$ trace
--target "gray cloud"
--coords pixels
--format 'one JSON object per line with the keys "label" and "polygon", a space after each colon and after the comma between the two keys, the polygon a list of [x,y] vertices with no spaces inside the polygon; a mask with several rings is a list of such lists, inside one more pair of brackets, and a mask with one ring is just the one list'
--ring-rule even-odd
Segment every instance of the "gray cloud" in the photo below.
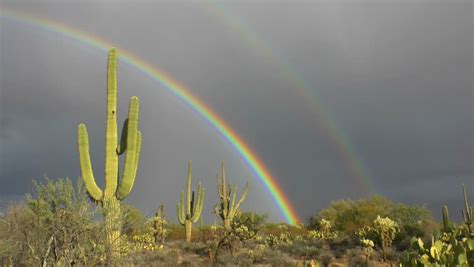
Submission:
{"label": "gray cloud", "polygon": [[[378,193],[406,203],[422,203],[435,210],[443,203],[457,205],[460,183],[465,182],[473,195],[473,113],[472,2],[433,3],[423,2],[311,2],[300,3],[278,2],[213,4],[198,2],[153,2],[69,1],[3,1],[1,5],[54,19],[109,40],[160,67],[185,84],[234,128],[267,165],[304,219],[335,199],[363,197],[356,185],[359,178],[352,173],[327,129],[315,113],[314,99],[307,99],[309,94],[325,106],[329,117],[347,136],[356,149],[357,157],[366,163]],[[45,174],[54,177],[78,177],[80,173],[76,153],[76,128],[78,123],[87,122],[92,142],[91,152],[97,179],[102,182],[105,87],[105,53],[59,35],[17,22],[2,19],[1,36],[1,82],[0,179],[3,184],[0,195],[21,194],[30,191],[31,181]],[[206,122],[158,84],[122,62],[119,66],[119,116],[124,116],[130,95],[141,97],[141,124],[145,144],[136,188],[128,200],[149,213],[161,202],[165,203],[170,214],[174,214],[174,206],[185,181],[187,159],[193,159],[195,168],[195,182],[202,180],[207,190],[206,220],[213,220],[210,215],[211,205],[216,200],[214,178],[221,160],[225,160],[231,176],[240,184],[250,179],[252,188],[245,208],[268,212],[274,220],[281,218],[269,194],[227,142]],[[253,32],[242,35],[211,10],[244,23]],[[309,92],[303,92],[283,71],[288,68],[309,85]],[[254,34],[269,46],[257,48],[249,37]],[[285,64],[284,68],[267,57],[270,52],[269,48]]]}

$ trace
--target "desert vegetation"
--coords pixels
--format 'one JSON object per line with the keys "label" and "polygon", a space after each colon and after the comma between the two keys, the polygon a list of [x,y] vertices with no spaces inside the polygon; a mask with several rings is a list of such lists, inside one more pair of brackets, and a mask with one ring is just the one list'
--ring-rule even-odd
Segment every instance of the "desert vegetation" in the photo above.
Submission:
{"label": "desert vegetation", "polygon": [[[460,199],[463,221],[458,223],[451,221],[447,206],[442,207],[443,215],[442,222],[437,222],[427,208],[396,203],[380,196],[357,200],[337,200],[301,224],[293,225],[269,222],[266,215],[242,210],[249,188],[247,183],[238,198],[238,185],[231,186],[227,181],[223,162],[220,168],[220,174],[216,182],[219,199],[205,199],[205,189],[199,184],[196,191],[192,191],[192,165],[189,161],[186,191],[181,192],[176,214],[168,209],[168,203],[158,206],[155,214],[149,215],[126,203],[125,199],[133,188],[138,167],[142,136],[138,129],[139,103],[137,96],[131,98],[128,116],[123,125],[120,143],[118,140],[116,114],[116,72],[117,52],[113,48],[109,53],[107,77],[106,149],[105,166],[105,189],[98,188],[93,172],[89,152],[89,140],[85,124],[80,124],[78,130],[78,147],[82,177],[76,183],[69,179],[45,179],[35,182],[33,192],[18,203],[12,203],[0,220],[0,251],[2,266],[90,266],[94,265],[125,266],[139,265],[150,266],[249,266],[253,265],[280,266],[474,266],[474,236],[472,226],[472,215],[474,208],[470,203],[464,185]],[[215,204],[214,212],[220,223],[205,226],[200,219],[204,202]],[[124,167],[119,177],[119,157],[125,153]]]}

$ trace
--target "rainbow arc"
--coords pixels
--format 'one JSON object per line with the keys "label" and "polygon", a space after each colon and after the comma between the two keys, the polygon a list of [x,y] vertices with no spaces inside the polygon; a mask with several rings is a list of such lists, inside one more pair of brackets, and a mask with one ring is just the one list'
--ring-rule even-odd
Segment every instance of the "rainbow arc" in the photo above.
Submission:
{"label": "rainbow arc", "polygon": [[112,47],[116,47],[120,54],[120,60],[135,68],[152,79],[160,83],[171,93],[180,99],[194,111],[201,116],[213,126],[230,144],[241,156],[250,169],[263,184],[272,197],[278,207],[281,214],[289,224],[298,224],[300,220],[294,208],[287,197],[284,192],[258,155],[254,152],[234,130],[201,100],[192,94],[190,89],[157,66],[150,63],[117,45],[107,41],[99,37],[64,24],[50,19],[9,9],[3,9],[0,15],[2,18],[26,24],[66,36],[83,44],[105,51]]}

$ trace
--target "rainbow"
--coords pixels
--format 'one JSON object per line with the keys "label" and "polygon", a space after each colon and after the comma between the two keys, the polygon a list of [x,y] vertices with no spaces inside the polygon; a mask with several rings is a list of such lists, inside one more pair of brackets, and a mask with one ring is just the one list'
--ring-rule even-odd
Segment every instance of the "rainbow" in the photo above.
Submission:
{"label": "rainbow", "polygon": [[225,3],[216,2],[218,1],[206,0],[207,4],[202,6],[206,11],[225,25],[229,29],[238,34],[243,41],[252,49],[258,52],[257,54],[261,56],[280,71],[280,75],[293,85],[292,87],[301,95],[301,99],[306,102],[314,117],[316,126],[323,126],[324,133],[330,140],[342,161],[345,163],[346,168],[353,176],[360,192],[365,195],[370,195],[375,193],[375,187],[368,168],[361,155],[359,154],[347,135],[330,115],[329,109],[323,102],[317,92],[303,77],[296,72],[294,68],[289,63],[284,61],[272,47],[259,35],[244,22],[235,15],[231,13],[229,9],[225,7]]}
{"label": "rainbow", "polygon": [[2,9],[0,16],[2,18],[24,23],[66,36],[89,46],[97,48],[106,52],[111,47],[116,47],[120,52],[120,59],[163,85],[171,93],[183,101],[193,110],[200,115],[214,127],[231,145],[241,156],[245,162],[263,184],[271,195],[279,209],[281,214],[289,224],[299,224],[300,220],[294,208],[275,179],[259,157],[258,157],[234,130],[203,102],[198,98],[192,94],[188,88],[164,71],[140,58],[120,47],[99,37],[64,24],[50,19],[9,9]]}

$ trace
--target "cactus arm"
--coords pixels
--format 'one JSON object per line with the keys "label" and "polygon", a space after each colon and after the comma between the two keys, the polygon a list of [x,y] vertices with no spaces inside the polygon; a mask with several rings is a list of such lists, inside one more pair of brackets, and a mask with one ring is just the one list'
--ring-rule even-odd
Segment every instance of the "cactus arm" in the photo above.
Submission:
{"label": "cactus arm", "polygon": [[237,186],[234,184],[232,196],[232,201],[230,203],[228,211],[228,216],[229,218],[233,218],[234,213],[235,209],[234,210],[235,206],[235,203],[237,190]]}
{"label": "cactus arm", "polygon": [[181,225],[183,225],[185,224],[185,220],[184,207],[183,209],[184,203],[184,192],[181,192],[181,196],[180,201],[177,205],[177,210],[178,220]]}
{"label": "cactus arm", "polygon": [[188,218],[189,217],[191,217],[194,212],[194,211],[196,207],[195,195],[195,191],[192,191],[191,196],[190,206],[191,212],[190,210]]}
{"label": "cactus arm", "polygon": [[194,215],[193,213],[194,217],[193,223],[197,222],[198,220],[201,216],[203,207],[204,197],[204,190],[202,187],[201,192],[200,194],[199,194],[197,206]]}
{"label": "cactus arm", "polygon": [[197,191],[198,192],[197,197],[197,199],[195,207],[193,208],[193,212],[191,220],[193,223],[197,222],[201,214],[203,206],[204,198],[204,189],[201,184],[202,183],[199,183]]}
{"label": "cactus arm", "polygon": [[136,152],[134,168],[132,174],[129,179],[125,179],[125,176],[122,180],[119,186],[119,188],[117,192],[117,197],[121,200],[125,199],[130,193],[132,190],[136,176],[136,175],[138,168],[140,156],[141,146],[142,136],[140,131],[136,132],[138,133],[136,143]]}
{"label": "cactus arm", "polygon": [[466,189],[464,184],[462,184],[463,192],[464,201],[465,211],[465,220],[466,224],[471,224],[472,220],[472,216],[471,211],[467,197]]}
{"label": "cactus arm", "polygon": [[221,174],[222,184],[223,202],[223,212],[224,216],[227,216],[228,214],[228,205],[229,195],[226,189],[227,182],[226,181],[226,177],[224,163],[223,161],[221,164]]}
{"label": "cactus arm", "polygon": [[214,211],[216,215],[221,216],[220,214],[220,210],[218,206],[219,205],[215,205],[214,207]]}
{"label": "cactus arm", "polygon": [[222,190],[222,183],[219,177],[219,174],[217,174],[217,184],[218,194],[220,198],[220,199],[224,199],[225,195],[224,197],[224,192]]}
{"label": "cactus arm", "polygon": [[117,189],[118,177],[118,156],[116,152],[117,148],[117,132],[116,109],[117,85],[116,75],[117,57],[117,52],[115,48],[112,48],[109,52],[107,72],[107,103],[106,126],[106,137],[105,168],[105,188],[104,197],[109,198],[114,197]]}
{"label": "cactus arm", "polygon": [[238,214],[241,203],[242,204],[246,197],[248,192],[248,182],[247,182],[244,190],[241,197],[237,203],[234,209],[234,211],[235,209],[234,216]]}
{"label": "cactus arm", "polygon": [[133,177],[136,177],[136,175],[138,168],[140,157],[141,149],[142,139],[142,135],[141,131],[138,130],[137,132],[136,151],[135,162],[134,166],[135,168],[133,172]]}
{"label": "cactus arm", "polygon": [[118,155],[122,155],[125,152],[126,148],[127,135],[128,121],[128,117],[124,122],[122,128],[120,143],[117,149],[117,153]]}
{"label": "cactus arm", "polygon": [[127,126],[127,137],[126,154],[124,163],[123,176],[117,192],[118,197],[122,199],[128,195],[132,189],[136,175],[137,166],[137,159],[139,151],[139,146],[138,142],[140,142],[141,138],[138,130],[139,102],[138,98],[134,96],[130,99],[128,119]]}
{"label": "cactus arm", "polygon": [[188,161],[188,169],[187,186],[186,205],[186,213],[189,217],[191,214],[191,197],[192,175],[192,162],[190,161]]}
{"label": "cactus arm", "polygon": [[447,206],[443,206],[442,214],[443,224],[443,228],[444,232],[449,232],[450,230],[450,224],[448,208]]}
{"label": "cactus arm", "polygon": [[78,147],[80,162],[80,166],[82,175],[87,191],[91,198],[98,202],[102,199],[103,193],[101,189],[97,185],[94,178],[93,170],[91,164],[89,148],[89,141],[87,129],[83,123],[78,126]]}

